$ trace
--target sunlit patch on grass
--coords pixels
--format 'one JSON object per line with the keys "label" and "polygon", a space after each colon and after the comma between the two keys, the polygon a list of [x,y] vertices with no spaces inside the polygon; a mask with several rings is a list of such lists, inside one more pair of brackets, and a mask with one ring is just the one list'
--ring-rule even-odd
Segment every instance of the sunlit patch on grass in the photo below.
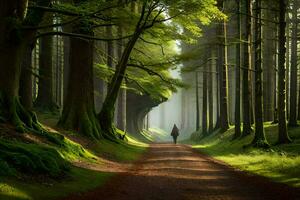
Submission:
{"label": "sunlit patch on grass", "polygon": [[277,140],[277,125],[269,123],[265,123],[265,129],[267,138],[270,144],[273,144],[270,149],[265,150],[248,147],[249,148],[244,148],[245,145],[250,144],[253,138],[253,134],[242,139],[232,140],[234,132],[234,128],[230,128],[226,133],[216,133],[204,138],[198,142],[194,142],[193,147],[202,151],[203,152],[208,154],[215,158],[223,161],[237,168],[270,178],[276,181],[286,183],[293,186],[300,187],[300,128],[293,128],[289,129],[290,136],[295,140],[292,144],[282,145],[276,146],[275,144]]}

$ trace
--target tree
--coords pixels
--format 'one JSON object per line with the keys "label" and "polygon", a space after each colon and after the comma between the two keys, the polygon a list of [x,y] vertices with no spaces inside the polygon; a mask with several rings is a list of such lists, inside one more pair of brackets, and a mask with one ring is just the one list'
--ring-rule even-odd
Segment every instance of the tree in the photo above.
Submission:
{"label": "tree", "polygon": [[298,85],[297,76],[297,37],[298,29],[297,16],[298,2],[294,1],[292,13],[292,26],[291,45],[291,72],[290,91],[290,103],[289,122],[289,126],[297,126],[297,83]]}
{"label": "tree", "polygon": [[286,8],[287,10],[286,0],[279,0],[279,8],[278,6],[279,12],[279,28],[278,39],[279,41],[278,46],[279,50],[278,61],[278,131],[279,135],[278,142],[279,144],[292,142],[291,141],[289,137],[287,129],[286,120],[286,106],[285,102],[286,98],[285,91],[285,60],[286,50],[285,45],[286,41],[286,37],[285,33],[286,29]]}
{"label": "tree", "polygon": [[207,58],[208,57],[204,56],[204,60],[202,61],[206,62],[206,63],[203,69],[204,69],[202,75],[203,82],[202,87],[202,120],[202,135],[206,136],[208,131],[207,128],[208,128],[207,125],[207,99],[208,95],[207,88],[208,84],[207,83],[207,74],[208,76],[207,67]]}
{"label": "tree", "polygon": [[250,96],[250,89],[249,85],[250,83],[249,74],[251,63],[251,29],[252,19],[251,21],[252,11],[251,0],[245,0],[244,2],[244,6],[246,15],[245,32],[244,41],[246,41],[244,44],[244,56],[243,71],[242,69],[243,75],[243,88],[242,97],[243,117],[243,130],[242,135],[245,136],[249,135],[251,133],[251,129],[250,108],[250,100],[249,102]]}
{"label": "tree", "polygon": [[[224,19],[219,25],[218,28],[219,45],[218,50],[218,54],[219,60],[218,58],[219,74],[219,82],[220,102],[220,127],[222,132],[224,132],[229,129],[228,114],[228,90],[227,85],[228,87],[227,76],[227,70],[228,65],[227,58],[227,44],[226,27],[226,23]],[[224,1],[218,1],[218,4],[219,8],[223,8]]]}
{"label": "tree", "polygon": [[[93,74],[93,58],[94,44],[93,40],[89,40],[73,37],[70,40],[70,68],[68,84],[68,88],[64,105],[62,115],[57,125],[67,129],[76,130],[80,133],[89,137],[97,139],[101,138],[100,127],[95,112],[94,97]],[[73,33],[88,35],[93,36],[93,32],[90,27],[90,24],[83,19],[77,23],[73,25],[72,32]]]}
{"label": "tree", "polygon": [[[216,8],[215,10],[213,1],[202,2],[188,1],[188,2],[179,0],[174,2],[152,1],[144,1],[140,12],[139,19],[137,19],[133,33],[126,45],[121,58],[118,62],[115,73],[111,80],[109,84],[108,93],[104,101],[102,109],[98,116],[101,127],[103,130],[104,134],[108,135],[112,138],[117,138],[117,136],[113,125],[114,111],[116,100],[126,72],[128,61],[130,57],[131,53],[139,39],[144,40],[140,38],[145,32],[153,28],[155,25],[160,26],[162,32],[169,30],[165,26],[169,24],[162,23],[172,19],[180,23],[185,23],[188,28],[195,33],[199,33],[198,28],[191,21],[202,19],[198,17],[200,16],[209,20],[213,17],[217,17],[220,13]],[[213,12],[208,15],[208,12],[202,12],[207,9],[211,8],[210,12]],[[170,15],[163,15],[167,10]],[[184,20],[179,17],[184,15]],[[188,11],[189,15],[186,15]]]}
{"label": "tree", "polygon": [[235,68],[236,80],[236,85],[235,104],[235,131],[234,138],[237,138],[241,136],[241,127],[240,112],[241,114],[240,107],[240,99],[241,93],[240,89],[241,89],[240,85],[241,79],[240,80],[241,56],[241,50],[240,46],[242,38],[241,37],[241,14],[240,16],[241,8],[240,10],[241,4],[239,0],[236,1],[237,6],[236,10],[238,11],[236,12],[237,18],[237,39],[238,41],[236,45],[236,64]]}
{"label": "tree", "polygon": [[26,50],[22,64],[21,74],[20,79],[20,90],[19,88],[20,101],[21,103],[26,109],[31,110],[33,106],[33,88],[32,81],[33,83],[32,66],[32,52],[34,45],[34,43],[30,44],[32,45],[28,45]]}
{"label": "tree", "polygon": [[[52,61],[53,49],[53,37],[51,36],[45,36],[40,38],[40,41],[39,70],[38,93],[37,98],[34,103],[37,108],[41,110],[53,111],[57,110],[58,106],[56,104],[54,100],[53,83],[54,79],[53,74],[53,65]],[[47,16],[47,21],[51,20],[50,24],[52,24],[52,22],[53,18],[48,15]],[[51,28],[50,30],[47,31],[51,31]]]}
{"label": "tree", "polygon": [[[40,129],[41,128],[37,122],[36,116],[30,111],[24,108],[20,103],[18,95],[19,95],[19,86],[21,71],[21,64],[24,59],[24,56],[27,48],[35,38],[36,33],[36,29],[21,29],[20,26],[35,26],[39,24],[43,18],[44,12],[35,9],[27,10],[28,1],[26,0],[17,2],[5,0],[0,2],[0,18],[3,20],[0,24],[0,60],[1,64],[0,69],[1,70],[0,77],[0,117],[3,121],[7,121],[13,124],[17,130],[22,132],[31,129]],[[48,6],[51,1],[36,1],[37,5],[44,6]]]}
{"label": "tree", "polygon": [[199,98],[199,87],[198,74],[196,70],[195,77],[195,90],[196,100],[195,98],[196,104],[196,131],[199,131],[200,129],[200,113]]}
{"label": "tree", "polygon": [[255,41],[254,45],[255,51],[255,101],[255,136],[253,141],[252,142],[253,145],[260,147],[264,147],[268,146],[265,135],[263,124],[264,120],[263,119],[263,97],[262,76],[262,31],[261,4],[261,0],[256,0],[255,3],[255,30]]}
{"label": "tree", "polygon": [[213,91],[213,78],[215,65],[214,50],[210,50],[211,61],[210,62],[210,71],[208,71],[208,101],[209,119],[209,125],[208,132],[211,133],[213,132],[214,126],[214,107],[213,96],[214,98]]}

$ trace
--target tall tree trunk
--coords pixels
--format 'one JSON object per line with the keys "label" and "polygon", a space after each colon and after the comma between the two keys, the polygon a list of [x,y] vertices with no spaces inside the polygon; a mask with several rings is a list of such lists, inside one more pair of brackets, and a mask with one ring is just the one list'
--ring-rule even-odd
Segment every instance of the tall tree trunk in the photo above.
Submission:
{"label": "tall tree trunk", "polygon": [[[36,31],[32,30],[25,30],[19,29],[19,23],[29,22],[32,26],[38,25],[43,16],[43,12],[27,11],[28,1],[12,1],[4,0],[0,2],[0,18],[2,21],[0,24],[0,72],[0,120],[12,123],[17,128],[15,129],[22,132],[31,129],[41,130],[41,128],[37,122],[36,116],[30,111],[24,108],[19,101],[19,89],[21,70],[21,65],[27,48],[34,40]],[[44,0],[41,4],[43,6],[48,6],[49,2]],[[36,17],[34,22],[31,22],[32,14]],[[26,21],[24,17],[28,17]]]}
{"label": "tall tree trunk", "polygon": [[289,109],[290,103],[289,99],[290,93],[289,95],[290,77],[290,36],[291,38],[290,31],[290,27],[288,17],[289,19],[289,14],[290,13],[286,12],[286,21],[287,19],[286,28],[286,89],[285,87],[286,95],[286,112],[287,120],[289,120]]}
{"label": "tall tree trunk", "polygon": [[53,37],[51,36],[46,36],[40,39],[40,47],[39,68],[39,73],[38,90],[38,94],[37,98],[35,102],[35,106],[39,109],[49,111],[53,111],[58,108],[56,104],[55,104],[53,92],[53,74],[52,57],[53,41]]}
{"label": "tall tree trunk", "polygon": [[[268,21],[263,21],[263,41],[262,45],[263,53],[262,58],[263,56],[263,68],[264,66],[263,75],[263,80],[264,78],[263,87],[263,102],[264,110],[263,108],[264,116],[264,120],[267,121],[272,121],[273,119],[274,103],[274,76],[276,73],[274,68],[276,62],[275,59],[275,52],[276,54],[275,45],[275,37],[276,33],[274,33],[274,28],[278,25]],[[274,17],[275,13],[270,9],[263,9],[262,12],[264,14],[263,19],[274,19]],[[268,8],[266,7],[273,8],[274,6],[274,2],[272,1],[262,1],[262,7]]]}
{"label": "tall tree trunk", "polygon": [[286,98],[285,91],[285,62],[286,50],[285,46],[286,40],[286,8],[287,10],[286,0],[279,0],[279,35],[279,45],[278,66],[278,124],[278,132],[279,134],[278,143],[282,144],[283,143],[288,143],[291,141],[288,135],[286,121],[286,106],[285,102]]}
{"label": "tall tree trunk", "polygon": [[117,65],[115,73],[110,83],[108,88],[108,92],[103,104],[102,108],[98,116],[99,121],[102,129],[106,138],[113,140],[117,139],[118,137],[113,124],[115,106],[118,94],[127,68],[127,65],[131,52],[139,37],[142,34],[143,30],[139,28],[137,28],[137,29],[131,38],[128,42],[122,54],[122,56]]}
{"label": "tall tree trunk", "polygon": [[209,119],[209,124],[208,133],[212,133],[214,128],[214,113],[213,90],[213,76],[215,65],[214,54],[214,50],[211,50],[211,55],[210,53],[211,59],[211,63],[208,74],[208,101]]}
{"label": "tall tree trunk", "polygon": [[[218,25],[219,34],[218,32],[219,40],[219,57],[218,61],[219,71],[219,75],[220,105],[220,127],[222,132],[224,132],[229,129],[228,114],[228,83],[227,76],[228,74],[227,69],[228,65],[227,58],[227,37],[226,22],[224,21]],[[224,6],[224,2],[223,0],[218,2],[218,7],[222,9]]]}
{"label": "tall tree trunk", "polygon": [[292,13],[292,28],[291,47],[291,72],[290,91],[290,110],[289,115],[290,113],[289,122],[289,126],[297,126],[297,87],[298,83],[297,78],[298,73],[297,66],[297,49],[298,51],[297,44],[297,37],[298,29],[297,16],[297,12],[298,6],[297,1],[294,1]]}
{"label": "tall tree trunk", "polygon": [[31,110],[33,106],[33,87],[32,82],[33,84],[32,71],[32,57],[33,43],[32,45],[28,45],[26,48],[26,50],[22,64],[21,74],[20,81],[20,90],[19,88],[20,101],[21,103],[26,109]]}
{"label": "tall tree trunk", "polygon": [[[75,130],[84,135],[97,139],[101,138],[100,132],[100,128],[95,112],[94,100],[93,73],[93,46],[95,42],[78,38],[70,38],[70,71],[68,83],[68,88],[64,105],[62,115],[58,123],[59,126],[68,129]],[[93,35],[92,31],[85,30],[84,28],[78,29],[78,27],[81,27],[84,22],[74,25],[72,33],[76,33],[89,35]]]}
{"label": "tall tree trunk", "polygon": [[241,50],[240,46],[242,38],[241,37],[241,17],[240,13],[241,9],[240,10],[241,5],[239,0],[236,1],[237,7],[237,13],[236,11],[237,19],[237,37],[238,41],[236,45],[236,64],[235,69],[236,79],[236,83],[235,106],[235,131],[234,138],[237,138],[241,136],[241,127],[240,112],[241,114],[240,107],[240,98],[241,94],[240,87],[240,81],[241,81],[240,77],[241,57]]}
{"label": "tall tree trunk", "polygon": [[[126,131],[126,91],[125,89],[121,89],[118,96],[118,106],[117,123],[117,127],[122,130],[125,131]],[[118,59],[121,59],[123,49],[123,45],[124,41],[123,40],[119,40],[121,41],[118,41],[117,52]],[[118,28],[118,36],[121,37],[122,37],[123,33],[123,28],[124,27],[120,26]]]}
{"label": "tall tree trunk", "polygon": [[[202,127],[202,135],[207,135],[207,74],[208,76],[207,69],[207,64],[205,64],[204,70],[202,74],[203,79],[202,90],[203,94],[202,95]],[[207,63],[206,56],[204,56],[205,59],[202,60]]]}
{"label": "tall tree trunk", "polygon": [[[279,51],[278,53],[279,47],[279,29],[277,24],[276,29],[276,37],[275,50],[276,48],[275,60],[276,64],[275,65],[275,71],[277,72],[274,77],[274,86],[275,84],[274,91],[274,97],[273,95],[274,101],[273,99],[274,103],[273,118],[273,122],[271,123],[275,124],[278,123],[278,87],[278,74],[279,66],[278,68],[279,62]],[[278,17],[276,17],[276,20],[278,20]]]}
{"label": "tall tree trunk", "polygon": [[249,72],[251,64],[251,29],[252,19],[251,21],[252,11],[251,0],[245,0],[243,7],[244,5],[246,15],[245,32],[244,40],[246,41],[244,45],[244,61],[243,66],[244,64],[243,71],[243,86],[242,97],[243,117],[243,130],[242,135],[245,136],[249,135],[251,133],[251,129],[250,108],[250,103],[249,99],[251,98],[250,95],[250,85],[249,87],[250,81]]}
{"label": "tall tree trunk", "polygon": [[198,77],[198,73],[196,70],[195,77],[195,85],[196,101],[196,131],[199,131],[200,129],[200,114],[199,99],[199,90],[198,86],[199,84]]}
{"label": "tall tree trunk", "polygon": [[261,8],[261,0],[256,0],[255,3],[255,44],[254,42],[255,48],[255,136],[253,141],[252,142],[253,146],[264,147],[268,146],[265,135],[263,124],[264,120],[263,119],[263,101],[262,73],[262,33],[261,28],[262,30]]}

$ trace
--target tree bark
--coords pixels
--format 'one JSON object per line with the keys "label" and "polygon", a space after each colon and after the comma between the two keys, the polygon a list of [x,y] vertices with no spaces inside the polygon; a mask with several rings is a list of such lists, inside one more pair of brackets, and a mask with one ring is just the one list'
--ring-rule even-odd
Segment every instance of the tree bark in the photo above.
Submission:
{"label": "tree bark", "polygon": [[[0,120],[11,123],[15,126],[16,130],[22,132],[33,129],[37,130],[41,130],[41,128],[37,122],[37,119],[34,113],[24,108],[19,101],[19,89],[21,70],[21,65],[28,46],[33,42],[36,31],[34,30],[23,30],[19,28],[20,23],[24,24],[27,23],[31,23],[31,25],[38,25],[43,17],[43,12],[27,11],[28,0],[20,1],[13,0],[13,1],[4,0],[0,2],[0,19],[3,19],[0,23],[0,72]],[[40,3],[44,6],[48,6],[49,2],[47,0]],[[36,20],[31,21],[33,13]]]}
{"label": "tree bark", "polygon": [[[126,93],[127,93],[126,89],[121,89],[118,96],[118,106],[117,123],[117,127],[122,130],[125,131],[126,131]],[[123,49],[123,45],[124,41],[123,40],[119,40],[121,41],[118,41],[117,51],[118,59],[121,59]],[[124,27],[120,26],[118,28],[118,36],[121,37],[122,37],[123,33],[123,28]]]}
{"label": "tree bark", "polygon": [[236,64],[235,69],[236,79],[236,83],[235,106],[235,130],[234,139],[237,138],[239,138],[241,135],[241,127],[240,112],[241,114],[240,107],[240,98],[241,94],[240,87],[240,77],[241,57],[241,52],[240,43],[242,39],[241,36],[241,17],[240,13],[241,11],[240,7],[241,5],[239,0],[236,1],[237,7],[237,13],[236,11],[237,19],[237,39],[239,40],[237,44],[236,45]]}
{"label": "tree bark", "polygon": [[[208,76],[207,69],[207,64],[205,64],[204,70],[202,74],[203,81],[202,88],[202,135],[205,136],[207,135],[207,103],[207,74]],[[206,56],[204,56],[205,59],[202,60],[207,63]]]}
{"label": "tree bark", "polygon": [[32,81],[33,83],[32,72],[32,56],[33,44],[27,46],[26,49],[26,50],[22,64],[21,74],[20,81],[20,87],[19,92],[21,105],[22,104],[26,109],[31,110],[32,110],[33,104],[33,88]]}
{"label": "tree bark", "polygon": [[[227,58],[227,38],[226,23],[227,22],[223,21],[218,25],[219,46],[219,53],[218,57],[219,57],[218,61],[219,71],[219,83],[220,103],[220,127],[222,132],[224,132],[229,129],[228,114],[228,86],[227,73],[228,75],[227,69],[228,65]],[[223,1],[218,1],[218,6],[221,10],[224,6],[224,1],[222,0]]]}
{"label": "tree bark", "polygon": [[53,85],[53,74],[52,57],[53,41],[53,37],[51,36],[46,36],[40,39],[40,47],[39,68],[39,73],[38,90],[38,94],[37,98],[35,102],[35,107],[43,111],[54,111],[58,108],[54,100]]}
{"label": "tree bark", "polygon": [[263,119],[263,97],[262,76],[262,34],[261,5],[261,0],[256,0],[255,3],[255,44],[254,42],[255,48],[255,136],[252,142],[253,146],[263,147],[267,147],[268,145],[265,135],[263,124],[264,120]]}
{"label": "tree bark", "polygon": [[[65,103],[63,109],[62,115],[58,123],[59,126],[68,129],[75,130],[82,134],[90,137],[96,139],[101,139],[100,126],[96,117],[95,111],[94,98],[93,73],[93,55],[94,47],[93,49],[94,41],[85,40],[78,38],[70,38],[70,70],[68,84],[68,89],[66,95]],[[93,35],[92,31],[85,28],[81,25],[86,23],[80,23],[74,26],[72,32],[77,33],[89,35]],[[78,27],[82,27],[79,30]]]}
{"label": "tree bark", "polygon": [[99,121],[104,134],[107,139],[113,140],[118,139],[118,136],[115,130],[115,128],[113,124],[114,116],[115,105],[120,88],[126,72],[127,66],[128,61],[132,50],[139,37],[143,30],[142,31],[139,27],[137,29],[132,37],[127,44],[122,54],[122,56],[116,68],[116,71],[110,83],[108,88],[108,92],[103,104],[103,106],[98,116]]}
{"label": "tree bark", "polygon": [[297,44],[298,23],[297,20],[297,12],[298,6],[297,1],[294,1],[294,3],[292,13],[292,26],[291,45],[291,73],[290,92],[290,103],[289,122],[289,126],[298,126],[297,119],[297,84],[298,86],[297,76],[298,72],[297,67],[297,49],[298,51]]}
{"label": "tree bark", "polygon": [[279,12],[279,42],[278,69],[278,124],[278,131],[279,135],[278,142],[279,144],[292,142],[291,141],[288,135],[286,121],[286,105],[285,100],[286,102],[285,87],[285,62],[286,50],[285,46],[286,40],[286,8],[287,10],[286,0],[279,0],[279,8],[278,6]]}
{"label": "tree bark", "polygon": [[199,131],[200,129],[200,114],[199,99],[199,90],[198,86],[199,84],[198,77],[198,73],[196,70],[195,77],[195,85],[196,101],[196,131]]}
{"label": "tree bark", "polygon": [[[264,78],[263,87],[263,103],[264,121],[273,121],[274,101],[274,76],[276,76],[275,66],[276,64],[275,54],[276,52],[276,45],[275,38],[276,34],[274,30],[278,24],[271,23],[273,22],[264,21],[263,26],[263,44],[262,42],[263,64],[264,67],[263,72],[263,80]],[[262,11],[264,15],[262,19],[274,19],[274,15],[275,15],[273,11],[269,9],[263,9]],[[274,1],[262,1],[262,7],[274,8]]]}
{"label": "tree bark", "polygon": [[212,49],[210,54],[211,58],[211,64],[209,70],[210,68],[211,72],[208,72],[208,101],[209,119],[209,124],[208,133],[212,133],[214,128],[214,112],[213,91],[213,69],[215,68],[214,53]]}
{"label": "tree bark", "polygon": [[243,88],[242,97],[243,117],[243,129],[242,136],[246,136],[250,134],[251,132],[250,105],[250,101],[248,100],[252,97],[250,97],[250,88],[249,83],[250,85],[250,79],[249,72],[251,64],[251,29],[252,19],[251,21],[252,11],[251,0],[246,0],[244,1],[245,13],[247,13],[246,18],[245,29],[245,33],[244,40],[247,41],[244,45],[244,49],[243,78]]}

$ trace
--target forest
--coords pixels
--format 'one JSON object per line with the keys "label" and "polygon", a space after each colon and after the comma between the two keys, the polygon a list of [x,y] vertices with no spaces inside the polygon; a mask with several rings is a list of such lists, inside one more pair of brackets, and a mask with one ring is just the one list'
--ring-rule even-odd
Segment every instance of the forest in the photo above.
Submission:
{"label": "forest", "polygon": [[300,87],[299,74],[300,0],[0,0],[0,200],[45,200],[58,199],[73,200],[102,199],[106,200],[170,199],[174,200],[203,199],[300,199]]}

